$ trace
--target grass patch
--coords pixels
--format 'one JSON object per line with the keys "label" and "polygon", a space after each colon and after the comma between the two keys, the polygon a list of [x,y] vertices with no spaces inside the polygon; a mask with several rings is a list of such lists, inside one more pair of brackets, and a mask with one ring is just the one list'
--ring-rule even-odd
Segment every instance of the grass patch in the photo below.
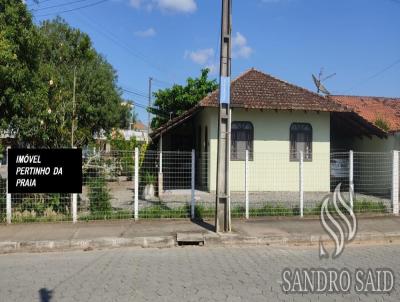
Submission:
{"label": "grass patch", "polygon": [[68,221],[72,221],[72,217],[69,215],[60,214],[48,216],[34,216],[36,215],[30,212],[17,212],[12,215],[12,223],[22,223],[53,222]]}
{"label": "grass patch", "polygon": [[[139,211],[139,217],[143,219],[161,219],[163,218],[176,219],[191,218],[191,208],[189,204],[185,204],[184,206],[176,207],[169,207],[164,204],[160,203],[160,204],[144,208]],[[213,207],[209,207],[200,204],[195,206],[195,219],[201,219],[210,218],[214,217],[215,211]]]}
{"label": "grass patch", "polygon": [[[365,200],[355,200],[353,204],[353,211],[355,214],[366,213],[387,213],[387,208],[382,201],[376,202],[367,200],[363,199]],[[304,215],[320,215],[321,211],[322,203],[318,203],[315,207],[311,208],[308,208],[304,209]],[[328,211],[331,213],[335,213],[336,211],[334,205],[330,203],[328,207]],[[349,214],[348,212],[342,205],[338,204],[339,209],[345,214]]]}
{"label": "grass patch", "polygon": [[112,220],[129,219],[134,218],[133,212],[129,210],[117,210],[119,211],[114,211],[100,212],[96,212],[82,215],[78,217],[79,222],[80,221],[85,221],[106,220]]}

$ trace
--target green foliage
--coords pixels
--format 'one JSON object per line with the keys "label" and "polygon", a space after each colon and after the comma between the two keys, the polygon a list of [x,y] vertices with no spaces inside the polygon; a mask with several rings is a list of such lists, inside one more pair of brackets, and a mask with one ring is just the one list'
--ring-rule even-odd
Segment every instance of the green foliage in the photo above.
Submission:
{"label": "green foliage", "polygon": [[69,213],[70,195],[68,194],[27,194],[20,200],[14,200],[13,202],[15,205],[14,211],[24,212],[26,211],[30,212],[34,212],[36,215],[43,216],[46,210],[50,209],[55,212],[60,213],[67,214]]}
{"label": "green foliage", "polygon": [[[372,201],[364,199],[362,200],[355,200],[353,204],[353,211],[355,214],[366,213],[380,213],[382,214],[387,212],[387,208],[382,201]],[[315,206],[315,207],[310,209],[306,209],[305,214],[312,215],[320,215],[322,204],[320,203]],[[328,211],[331,213],[337,213],[333,204],[329,204],[328,207]],[[339,204],[338,206],[341,211],[345,214],[349,214],[348,212],[343,206]]]}
{"label": "green foliage", "polygon": [[155,219],[168,218],[173,219],[186,218],[190,217],[190,207],[186,204],[185,206],[179,207],[170,208],[165,205],[161,202],[160,204],[148,207],[145,208],[141,210],[139,214],[141,218]]}
{"label": "green foliage", "polygon": [[[44,107],[41,103],[46,96],[46,88],[39,76],[39,61],[42,41],[36,27],[33,25],[31,16],[22,0],[0,0],[0,127],[4,130],[12,129],[18,137],[20,133],[26,130],[28,134],[37,131],[44,111]],[[21,124],[25,126],[21,128]]]}
{"label": "green foliage", "polygon": [[132,110],[132,106],[129,104],[125,102],[121,104],[120,117],[120,121],[119,128],[122,129],[129,129],[131,124],[132,122],[133,124],[136,120],[136,115]]}
{"label": "green foliage", "polygon": [[154,93],[155,99],[155,108],[148,110],[155,115],[151,124],[152,128],[157,128],[168,121],[171,113],[173,117],[181,115],[185,111],[193,107],[208,94],[215,90],[218,86],[216,80],[208,80],[209,69],[202,69],[200,78],[188,78],[186,86],[179,85],[175,85],[171,88],[160,90]]}
{"label": "green foliage", "polygon": [[110,145],[112,151],[116,151],[114,155],[117,161],[121,171],[121,175],[128,176],[130,180],[134,172],[134,151],[138,144],[134,136],[129,140],[125,140],[124,136],[120,133],[116,131],[109,140]]}
{"label": "green foliage", "polygon": [[125,219],[129,219],[133,218],[133,214],[131,211],[125,210],[117,210],[110,212],[104,213],[98,212],[100,213],[92,213],[85,215],[80,216],[77,220],[83,221],[104,220],[114,220]]}
{"label": "green foliage", "polygon": [[[128,123],[132,118],[130,110],[121,105],[121,92],[117,85],[116,72],[102,56],[96,52],[88,35],[71,27],[59,18],[52,21],[45,21],[38,26],[33,25],[31,14],[22,0],[0,0],[0,129],[11,130],[20,144],[36,147],[66,147],[71,145],[72,120],[75,120],[74,135],[74,146],[83,146],[93,141],[93,136],[103,131],[109,133],[112,129]],[[73,89],[74,69],[76,69],[76,103],[75,116],[73,112]]]}
{"label": "green foliage", "polygon": [[374,124],[378,127],[385,131],[389,131],[390,129],[389,123],[387,121],[384,117],[378,116],[375,120]]}
{"label": "green foliage", "polygon": [[143,179],[146,185],[149,184],[155,185],[156,179],[156,177],[151,173],[147,171],[148,172],[145,172]]}
{"label": "green foliage", "polygon": [[95,178],[92,178],[89,183],[89,193],[88,195],[90,203],[89,207],[91,214],[96,215],[108,215],[112,212],[112,208],[110,200],[111,200],[111,196],[104,177],[99,177]]}
{"label": "green foliage", "polygon": [[[52,21],[45,21],[38,28],[44,42],[40,58],[40,73],[42,81],[47,84],[46,115],[43,121],[43,133],[37,133],[42,140],[42,144],[49,146],[69,146],[72,126],[72,119],[76,120],[74,135],[76,146],[83,146],[93,141],[93,136],[104,130],[107,134],[114,128],[120,125],[121,112],[126,110],[121,104],[122,100],[120,91],[116,84],[117,80],[116,73],[112,67],[101,55],[96,52],[88,35],[77,29],[72,28],[64,21],[58,18]],[[75,115],[73,115],[73,89],[74,69],[76,69],[76,103]]]}
{"label": "green foliage", "polygon": [[133,137],[129,140],[126,140],[122,134],[118,132],[114,132],[110,137],[108,141],[109,141],[111,148],[112,151],[134,151],[134,150],[138,145],[138,144],[135,137]]}

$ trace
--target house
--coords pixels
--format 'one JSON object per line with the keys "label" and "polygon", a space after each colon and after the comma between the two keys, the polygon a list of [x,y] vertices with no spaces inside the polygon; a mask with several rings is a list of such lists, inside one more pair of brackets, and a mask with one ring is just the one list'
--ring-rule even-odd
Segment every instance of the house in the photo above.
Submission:
{"label": "house", "polygon": [[[400,150],[400,99],[379,97],[335,95],[330,97],[335,101],[351,109],[370,123],[375,125],[387,131],[387,135],[384,138],[373,135],[368,137],[363,136],[349,137],[343,137],[335,147],[341,150],[344,149],[362,153],[355,153],[355,162],[357,166],[355,173],[356,181],[358,185],[357,191],[369,194],[384,196],[388,196],[391,194],[392,180],[392,172],[393,155],[391,151],[396,150]],[[367,173],[367,171],[374,171],[374,173]]]}
{"label": "house", "polygon": [[120,130],[121,134],[125,137],[126,140],[130,140],[133,136],[139,142],[147,142],[148,138],[148,133],[147,126],[146,126],[140,121],[133,123],[130,124],[130,129]]}
{"label": "house", "polygon": [[[341,145],[340,141],[349,137],[373,137],[383,138],[387,136],[386,132],[347,106],[334,100],[281,80],[255,69],[250,69],[231,82],[231,106],[232,110],[230,190],[240,192],[244,189],[245,150],[249,150],[250,192],[275,192],[296,194],[299,189],[299,155],[301,150],[304,155],[304,191],[325,194],[330,191],[330,154],[334,146]],[[216,186],[218,124],[219,91],[217,90],[207,96],[194,107],[154,131],[151,135],[153,141],[162,151],[189,151],[195,148],[196,156],[196,181],[197,187],[209,192],[215,192]]]}
{"label": "house", "polygon": [[400,150],[400,98],[386,98],[382,97],[360,96],[334,95],[330,97],[337,102],[352,109],[359,115],[369,122],[382,128],[388,132],[387,137],[381,138],[374,136],[369,139],[364,139],[360,137],[345,141],[342,141],[343,144],[355,151],[366,152],[386,152],[394,150]]}

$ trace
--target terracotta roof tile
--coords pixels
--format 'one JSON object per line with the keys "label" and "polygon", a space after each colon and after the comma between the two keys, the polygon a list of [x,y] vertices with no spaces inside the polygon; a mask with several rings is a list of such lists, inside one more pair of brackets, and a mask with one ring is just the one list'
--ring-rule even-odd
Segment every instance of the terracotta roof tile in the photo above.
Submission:
{"label": "terracotta roof tile", "polygon": [[[286,82],[267,74],[254,69],[250,69],[231,82],[231,106],[235,107],[261,109],[284,110],[306,110],[336,112],[345,112],[350,110],[337,103],[333,102],[327,98],[303,88]],[[219,90],[216,90],[200,102],[200,106],[207,107],[217,107],[219,104]]]}
{"label": "terracotta roof tile", "polygon": [[386,98],[382,97],[360,96],[339,96],[331,96],[331,98],[343,105],[347,106],[353,110],[358,114],[371,123],[374,124],[377,119],[380,118],[387,121],[389,127],[389,131],[394,132],[400,131],[400,98]]}

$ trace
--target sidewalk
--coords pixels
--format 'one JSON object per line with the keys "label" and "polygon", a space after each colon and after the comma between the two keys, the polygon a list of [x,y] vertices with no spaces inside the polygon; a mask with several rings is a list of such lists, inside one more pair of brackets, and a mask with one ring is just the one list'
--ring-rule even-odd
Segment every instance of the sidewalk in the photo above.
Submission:
{"label": "sidewalk", "polygon": [[[177,233],[189,234],[196,233],[201,233],[204,238],[206,245],[238,245],[242,244],[267,245],[309,245],[318,244],[320,238],[328,244],[332,242],[322,227],[318,219],[278,218],[271,218],[248,220],[232,220],[233,230],[230,234],[218,235],[212,232],[213,222],[192,222],[188,220],[170,221],[144,221],[136,222],[132,221],[88,222],[75,224],[65,223],[0,225],[0,253],[21,252],[34,252],[105,248],[124,247],[172,247],[177,245]],[[385,243],[400,242],[400,217],[392,217],[358,218],[358,233],[352,244],[366,242],[380,242]]]}

